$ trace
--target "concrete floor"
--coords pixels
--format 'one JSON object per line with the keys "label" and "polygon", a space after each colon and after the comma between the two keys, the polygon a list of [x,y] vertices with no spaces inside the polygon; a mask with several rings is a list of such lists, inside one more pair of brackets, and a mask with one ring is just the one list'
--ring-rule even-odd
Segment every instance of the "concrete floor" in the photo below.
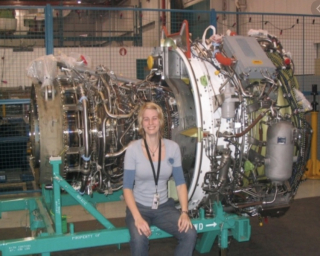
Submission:
{"label": "concrete floor", "polygon": [[308,198],[313,197],[320,196],[320,179],[316,180],[317,179],[311,180],[313,179],[307,179],[306,181],[302,182],[299,188],[298,189],[297,194],[295,197],[295,199]]}

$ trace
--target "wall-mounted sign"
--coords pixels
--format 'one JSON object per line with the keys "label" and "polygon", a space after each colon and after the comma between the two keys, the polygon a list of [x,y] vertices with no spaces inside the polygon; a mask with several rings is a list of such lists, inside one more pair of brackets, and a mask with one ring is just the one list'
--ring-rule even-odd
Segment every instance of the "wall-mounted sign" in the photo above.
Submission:
{"label": "wall-mounted sign", "polygon": [[119,53],[121,56],[125,56],[127,54],[127,50],[123,47],[121,49],[120,47]]}

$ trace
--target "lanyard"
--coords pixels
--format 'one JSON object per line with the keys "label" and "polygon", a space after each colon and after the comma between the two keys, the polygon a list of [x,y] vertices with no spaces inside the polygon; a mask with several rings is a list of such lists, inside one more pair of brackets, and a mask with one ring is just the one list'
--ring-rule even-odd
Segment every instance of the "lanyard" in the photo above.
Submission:
{"label": "lanyard", "polygon": [[156,192],[157,194],[157,189],[159,177],[160,172],[161,156],[161,137],[159,140],[159,155],[158,164],[157,175],[156,175],[153,163],[152,162],[151,156],[149,150],[146,140],[144,138],[144,142],[148,156],[152,169],[155,183],[156,187]]}

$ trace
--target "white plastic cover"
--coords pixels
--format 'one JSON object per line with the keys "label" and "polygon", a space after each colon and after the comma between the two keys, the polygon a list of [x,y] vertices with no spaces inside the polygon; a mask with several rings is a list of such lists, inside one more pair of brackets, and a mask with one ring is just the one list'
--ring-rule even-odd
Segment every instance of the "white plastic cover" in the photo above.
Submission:
{"label": "white plastic cover", "polygon": [[53,81],[56,77],[58,73],[57,63],[60,62],[65,66],[70,69],[81,69],[90,67],[91,63],[91,58],[80,53],[72,52],[68,55],[61,52],[57,56],[51,55],[46,55],[38,58],[32,61],[27,68],[27,76],[31,78],[34,84],[40,83],[42,87],[44,87],[52,85]]}
{"label": "white plastic cover", "polygon": [[52,55],[46,55],[41,57],[40,57],[31,62],[27,68],[27,76],[31,78],[34,84],[35,83],[36,84],[40,82],[44,88],[45,87],[51,85],[54,78],[56,77],[57,73],[57,62],[56,58]]}

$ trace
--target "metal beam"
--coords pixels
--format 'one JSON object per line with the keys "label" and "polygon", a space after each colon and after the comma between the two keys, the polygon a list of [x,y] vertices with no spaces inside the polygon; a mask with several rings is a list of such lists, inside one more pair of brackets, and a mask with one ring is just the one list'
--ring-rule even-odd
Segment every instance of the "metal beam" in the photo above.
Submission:
{"label": "metal beam", "polygon": [[[111,229],[98,230],[73,233],[73,224],[70,224],[70,233],[62,235],[53,234],[49,235],[43,232],[40,237],[34,238],[27,238],[2,241],[0,243],[0,251],[2,252],[2,256],[13,256],[46,253],[47,255],[51,252],[85,248],[98,246],[115,245],[129,242],[130,236],[128,229],[124,227]],[[219,237],[219,243],[224,246],[221,248],[226,248],[228,244],[228,230],[233,231],[231,232],[239,235],[232,235],[239,242],[249,241],[251,233],[251,229],[248,218],[240,217],[233,214],[231,215],[223,213],[223,217],[219,215],[223,212],[219,210],[218,216],[214,218],[204,218],[204,214],[197,219],[192,219],[192,222],[198,233],[205,233],[197,243],[196,248],[200,253],[206,253],[210,251],[216,238]],[[171,237],[171,235],[153,226],[151,228],[152,235],[148,238],[151,240]],[[224,233],[224,237],[220,235]],[[221,209],[218,204],[217,207]]]}

